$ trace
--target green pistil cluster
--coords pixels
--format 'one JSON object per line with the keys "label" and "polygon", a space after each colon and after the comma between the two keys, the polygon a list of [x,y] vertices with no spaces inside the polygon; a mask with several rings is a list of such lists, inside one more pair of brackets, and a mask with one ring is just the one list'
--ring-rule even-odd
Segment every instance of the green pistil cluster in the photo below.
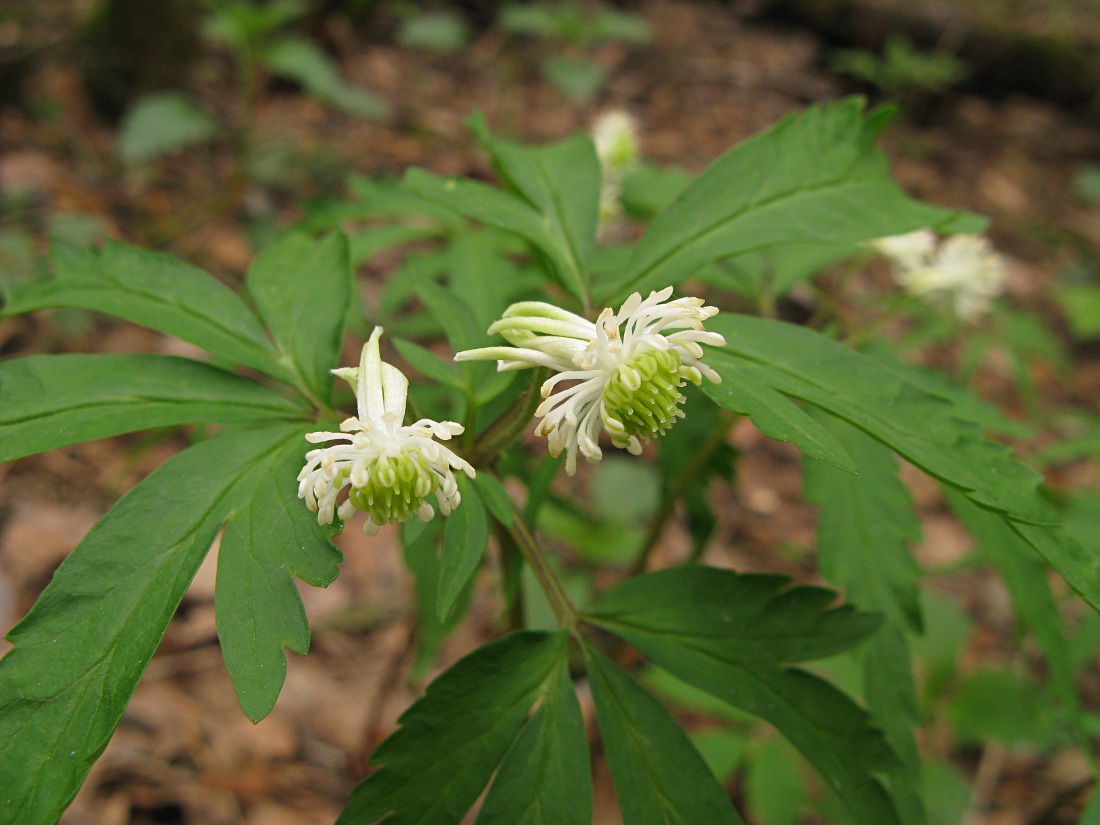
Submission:
{"label": "green pistil cluster", "polygon": [[354,507],[367,513],[375,524],[382,525],[387,523],[404,521],[417,512],[427,496],[439,487],[438,477],[430,470],[428,460],[417,450],[412,450],[391,458],[382,455],[367,468],[368,479],[364,486],[351,488],[349,499]]}
{"label": "green pistil cluster", "polygon": [[623,447],[632,435],[645,439],[664,434],[681,415],[680,408],[687,398],[678,391],[686,382],[680,371],[681,359],[677,350],[647,350],[620,366],[616,374],[611,377],[604,391],[603,398],[606,416],[621,423],[624,429],[621,436],[609,428],[616,446]]}

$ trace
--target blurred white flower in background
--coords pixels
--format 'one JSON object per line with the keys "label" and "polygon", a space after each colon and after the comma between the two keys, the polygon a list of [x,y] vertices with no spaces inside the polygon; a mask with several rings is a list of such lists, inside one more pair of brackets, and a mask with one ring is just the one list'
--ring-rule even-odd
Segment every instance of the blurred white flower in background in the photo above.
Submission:
{"label": "blurred white flower in background", "polygon": [[637,166],[640,155],[640,142],[638,124],[633,116],[622,110],[612,110],[603,113],[595,120],[591,132],[602,171],[599,218],[600,223],[605,225],[622,215],[621,199],[623,179]]}
{"label": "blurred white flower in background", "polygon": [[991,310],[993,299],[1004,291],[1005,260],[993,247],[988,239],[979,235],[956,235],[948,237],[938,244],[935,234],[926,228],[908,234],[886,237],[872,241],[869,245],[892,262],[894,279],[910,294],[934,299],[947,298],[958,318],[972,323]]}

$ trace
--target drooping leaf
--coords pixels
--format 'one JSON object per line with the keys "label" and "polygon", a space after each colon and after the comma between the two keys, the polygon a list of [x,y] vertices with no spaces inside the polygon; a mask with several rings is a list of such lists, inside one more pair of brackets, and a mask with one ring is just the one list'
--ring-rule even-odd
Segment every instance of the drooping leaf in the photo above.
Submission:
{"label": "drooping leaf", "polygon": [[483,646],[458,662],[430,685],[425,694],[399,720],[401,727],[377,748],[370,761],[381,768],[357,786],[336,825],[368,825],[386,817],[387,825],[457,825],[483,790],[519,732],[532,706],[556,672],[566,651],[567,633],[520,631]]}
{"label": "drooping leaf", "polygon": [[310,639],[308,620],[292,576],[297,576],[311,585],[325,587],[336,578],[342,555],[331,543],[332,527],[322,527],[296,494],[296,476],[304,461],[305,438],[293,438],[248,471],[255,480],[254,493],[231,514],[219,546],[215,601],[218,636],[226,665],[243,710],[254,723],[267,716],[279,695],[286,673],[284,647],[302,655],[308,651]]}
{"label": "drooping leaf", "polygon": [[0,363],[0,394],[4,400],[0,415],[0,461],[6,461],[72,444],[144,429],[190,423],[261,421],[297,416],[303,411],[289,401],[248,380],[200,362],[174,356],[61,354],[57,355],[33,355]]}
{"label": "drooping leaf", "polygon": [[636,290],[644,292],[678,282],[708,262],[774,246],[805,243],[851,244],[881,236],[892,235],[943,222],[954,214],[907,198],[892,181],[883,156],[872,145],[889,117],[882,109],[865,116],[861,99],[852,98],[834,104],[812,107],[800,115],[786,117],[773,128],[736,146],[712,164],[659,215],[635,249],[634,261],[615,293],[619,297]]}
{"label": "drooping leaf", "polygon": [[998,513],[1037,552],[1045,558],[1094,609],[1100,610],[1100,563],[1057,525],[1058,516],[1038,493],[1039,474],[1013,459],[1006,446],[982,439],[980,431],[967,415],[955,417],[953,400],[907,382],[904,371],[865,356],[809,330],[784,323],[738,315],[727,315],[711,320],[709,326],[726,337],[727,348],[713,351],[708,361],[719,374],[776,391],[810,403],[858,427],[934,477],[964,492],[971,501]]}
{"label": "drooping leaf", "polygon": [[279,425],[228,433],[197,445],[170,459],[127,494],[103,517],[59,568],[33,609],[7,636],[14,646],[0,663],[0,801],[0,819],[13,825],[36,825],[57,820],[108,741],[144,669],[162,637],[170,619],[227,514],[250,495],[249,470],[302,431],[295,425]]}
{"label": "drooping leaf", "polygon": [[237,294],[206,273],[176,258],[108,240],[102,251],[84,250],[56,241],[52,248],[55,277],[15,285],[5,290],[0,318],[48,308],[72,307],[113,315],[195,344],[229,363],[251,367],[285,381],[289,375],[264,333],[259,321]]}
{"label": "drooping leaf", "polygon": [[805,460],[805,498],[821,507],[818,519],[818,555],[821,572],[828,582],[844,589],[847,601],[860,608],[882,611],[888,624],[856,653],[863,672],[865,701],[893,751],[903,758],[889,773],[888,790],[904,825],[921,825],[925,820],[921,793],[920,760],[912,730],[920,724],[921,717],[905,630],[921,631],[922,621],[918,586],[919,568],[909,550],[909,544],[919,540],[921,532],[908,491],[897,475],[897,462],[887,448],[851,425],[813,409],[810,414],[836,436],[857,463],[859,475],[847,473],[813,459]]}
{"label": "drooping leaf", "polygon": [[783,591],[786,577],[769,575],[739,575],[730,571],[699,567],[664,570],[627,580],[609,592],[585,617],[624,639],[659,666],[684,681],[771,723],[812,763],[856,820],[867,825],[893,825],[900,820],[880,777],[894,769],[898,761],[866,713],[842,692],[815,676],[782,664],[832,654],[853,647],[876,629],[880,619],[845,607],[826,610],[834,595],[828,590],[800,587]]}
{"label": "drooping leaf", "polygon": [[724,419],[725,414],[717,407],[703,402],[699,390],[689,385],[681,390],[689,400],[684,404],[690,414],[660,440],[658,462],[660,467],[665,497],[682,488],[681,497],[695,557],[700,555],[718,523],[707,495],[708,487],[715,478],[729,481],[733,481],[736,452],[727,439],[730,423]]}
{"label": "drooping leaf", "polygon": [[1074,672],[1063,620],[1047,580],[1047,570],[1042,561],[1030,552],[1026,540],[995,514],[975,506],[956,491],[947,489],[947,497],[952,509],[977,542],[981,554],[994,564],[1007,587],[1022,625],[1033,633],[1047,661],[1051,677],[1062,703],[1071,714],[1077,714],[1078,704]]}
{"label": "drooping leaf", "polygon": [[584,645],[585,658],[600,730],[625,825],[742,825],[742,821],[713,775],[682,729],[659,702],[620,668],[592,647]]}
{"label": "drooping leaf", "polygon": [[330,371],[338,365],[345,320],[351,299],[353,281],[346,238],[341,232],[336,232],[319,241],[303,233],[292,233],[265,248],[254,260],[247,274],[246,287],[256,304],[260,316],[270,331],[279,350],[281,363],[296,376],[298,384],[320,399],[328,399],[332,383]]}
{"label": "drooping leaf", "polygon": [[551,677],[542,703],[520,732],[501,765],[474,825],[574,825],[592,820],[593,792],[588,745],[582,713],[569,673],[567,658],[563,657]]}
{"label": "drooping leaf", "polygon": [[461,474],[457,479],[462,499],[460,504],[447,518],[444,535],[437,604],[437,609],[440,620],[444,620],[450,612],[457,598],[480,565],[488,540],[489,526],[487,513],[472,481]]}
{"label": "drooping leaf", "polygon": [[127,113],[120,126],[118,154],[125,162],[141,163],[209,141],[217,132],[217,123],[210,114],[196,105],[182,94],[171,92],[142,97]]}
{"label": "drooping leaf", "polygon": [[749,807],[759,821],[771,825],[797,825],[801,821],[800,812],[808,801],[806,784],[798,770],[797,757],[782,740],[770,739],[759,743],[748,763],[744,782],[746,799]]}
{"label": "drooping leaf", "polygon": [[922,532],[908,491],[897,475],[897,462],[887,448],[852,426],[818,411],[810,414],[837,438],[854,460],[859,474],[847,473],[812,458],[806,458],[804,491],[807,500],[819,506],[818,527],[818,556],[821,573],[830,584],[844,588],[847,601],[863,609],[882,611],[888,620],[903,629],[920,631],[921,621],[917,583],[919,568],[909,550],[909,544],[919,541]]}

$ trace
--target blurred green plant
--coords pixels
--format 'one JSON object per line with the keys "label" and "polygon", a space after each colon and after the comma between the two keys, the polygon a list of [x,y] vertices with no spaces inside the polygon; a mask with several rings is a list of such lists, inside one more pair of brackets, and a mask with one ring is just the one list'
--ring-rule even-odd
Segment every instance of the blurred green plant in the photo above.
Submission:
{"label": "blurred green plant", "polygon": [[514,35],[530,37],[540,42],[543,54],[539,62],[542,75],[567,98],[578,103],[585,103],[595,98],[606,83],[607,70],[590,56],[591,47],[604,43],[615,42],[633,45],[645,45],[650,41],[651,33],[648,24],[641,16],[599,6],[589,10],[575,3],[536,2],[528,4],[506,6],[498,22],[503,30]]}
{"label": "blurred green plant", "polygon": [[887,41],[881,55],[864,50],[837,50],[829,56],[829,66],[833,71],[848,75],[875,87],[887,97],[903,104],[912,103],[914,98],[940,93],[964,80],[968,73],[966,65],[954,56],[940,52],[928,52],[917,50],[905,36],[892,36]]}

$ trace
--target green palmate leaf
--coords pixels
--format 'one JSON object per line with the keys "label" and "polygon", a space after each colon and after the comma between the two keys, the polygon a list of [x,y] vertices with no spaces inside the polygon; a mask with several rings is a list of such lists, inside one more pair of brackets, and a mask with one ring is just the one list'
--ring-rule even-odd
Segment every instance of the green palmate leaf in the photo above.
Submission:
{"label": "green palmate leaf", "polygon": [[804,671],[782,667],[784,663],[826,656],[848,649],[866,638],[879,625],[879,617],[845,608],[826,609],[835,596],[828,590],[800,587],[784,591],[785,576],[746,575],[710,568],[677,568],[630,579],[609,592],[586,617],[619,636],[674,676],[771,723],[813,764],[857,821],[870,825],[891,825],[900,819],[880,777],[895,768],[897,761],[880,732],[871,726],[869,716],[836,688]]}
{"label": "green palmate leaf", "polygon": [[402,183],[408,190],[435,204],[448,207],[463,216],[515,234],[529,242],[547,258],[551,275],[564,287],[579,298],[583,295],[582,286],[566,250],[550,232],[541,215],[521,197],[476,181],[458,178],[445,179],[424,170],[413,168],[406,173]]}
{"label": "green palmate leaf", "polygon": [[485,230],[457,234],[446,249],[449,285],[454,293],[461,296],[472,313],[475,326],[482,333],[503,314],[510,301],[531,286],[508,257],[502,239],[513,240],[510,236],[495,230]]}
{"label": "green palmate leaf", "polygon": [[473,311],[460,296],[447,290],[430,280],[424,280],[417,287],[417,294],[439,324],[443,329],[448,341],[456,351],[476,347],[488,337],[485,329],[477,324]]}
{"label": "green palmate leaf", "polygon": [[726,338],[727,348],[714,351],[708,362],[726,380],[761,386],[810,403],[859,428],[929,474],[962,491],[971,501],[1000,514],[1034,550],[1044,557],[1091,606],[1100,611],[1100,579],[1097,560],[1056,526],[1057,514],[1038,494],[1039,474],[1013,459],[1005,446],[984,440],[968,412],[956,417],[951,393],[935,394],[933,385],[917,387],[906,378],[906,371],[865,356],[809,330],[776,321],[733,315],[714,319],[709,326]]}
{"label": "green palmate leaf", "polygon": [[72,444],[138,430],[189,423],[257,421],[296,416],[303,411],[285,399],[244,378],[189,359],[154,355],[31,355],[0,363],[0,393],[4,401],[0,416],[0,462]]}
{"label": "green palmate leaf", "polygon": [[291,439],[301,438],[300,425],[281,425],[230,433],[201,443],[170,459],[120,500],[62,564],[28,616],[7,635],[14,647],[0,663],[0,789],[0,819],[13,825],[35,825],[56,821],[106,744],[180,600],[226,516],[252,493],[250,470]]}
{"label": "green palmate leaf", "polygon": [[620,668],[593,648],[585,644],[585,658],[600,730],[625,825],[739,825],[742,821],[705,762],[677,723],[660,703]]}
{"label": "green palmate leaf", "polygon": [[581,709],[569,675],[568,659],[563,656],[549,682],[542,704],[520,732],[498,771],[476,821],[476,825],[573,825],[592,821],[593,792],[588,745]]}
{"label": "green palmate leaf", "polygon": [[581,298],[588,294],[586,266],[594,247],[598,219],[601,172],[593,141],[586,135],[579,133],[562,142],[536,147],[527,147],[491,136],[487,123],[479,114],[467,119],[467,125],[479,138],[492,157],[495,168],[506,186],[524,199],[538,212],[560,251],[567,270],[559,273],[564,285]]}
{"label": "green palmate leaf", "polygon": [[445,526],[437,603],[437,609],[440,620],[444,620],[450,612],[456,600],[479,567],[486,548],[489,532],[489,525],[487,513],[472,481],[461,475],[458,480],[462,503],[448,516]]}
{"label": "green palmate leaf", "polygon": [[[514,741],[534,704],[558,672],[566,653],[567,632],[550,633],[522,631],[481,647],[454,665],[429,686],[424,696],[400,717],[400,729],[381,744],[370,760],[381,768],[358,785],[336,825],[370,825],[385,817],[388,825],[457,825],[478,797]],[[557,789],[548,792],[555,796],[563,792]]]}
{"label": "green palmate leaf", "polygon": [[921,631],[920,595],[917,586],[919,568],[909,551],[909,544],[919,540],[921,532],[908,491],[897,476],[897,462],[889,450],[860,430],[814,409],[810,414],[838,438],[859,466],[859,475],[847,473],[811,458],[805,461],[805,496],[821,508],[818,520],[818,556],[822,574],[831,584],[844,588],[847,600],[859,608],[882,611],[888,624],[857,653],[864,675],[864,697],[892,749],[903,758],[889,774],[888,789],[904,825],[920,825],[925,819],[921,794],[920,760],[912,730],[920,723],[920,712],[904,630]]}
{"label": "green palmate leaf", "polygon": [[352,294],[353,280],[346,237],[339,231],[319,241],[299,232],[288,235],[268,247],[253,261],[246,278],[246,287],[278,347],[282,364],[296,376],[296,383],[318,399],[327,399],[332,385],[331,369],[338,363],[345,321]]}
{"label": "green palmate leaf", "polygon": [[192,343],[230,363],[251,367],[285,381],[290,375],[265,335],[259,321],[237,294],[204,272],[171,256],[142,250],[109,240],[102,251],[80,249],[56,241],[52,248],[55,277],[12,286],[5,292],[0,318],[48,308],[72,307],[110,314]]}
{"label": "green palmate leaf", "polygon": [[910,200],[892,182],[883,156],[872,145],[889,116],[881,110],[864,116],[862,100],[852,98],[833,105],[813,107],[801,115],[787,117],[771,129],[730,150],[710,166],[656,219],[637,247],[631,268],[619,285],[617,294],[654,289],[679,281],[706,263],[777,245],[808,243],[851,244],[876,237],[897,234],[946,221],[953,213]]}
{"label": "green palmate leaf", "polygon": [[921,621],[917,580],[920,570],[909,550],[909,544],[920,540],[921,532],[908,491],[897,475],[897,462],[889,450],[856,428],[819,411],[811,411],[811,415],[836,437],[854,459],[859,474],[846,473],[812,458],[805,460],[805,497],[821,508],[818,520],[818,555],[821,573],[830,584],[844,588],[847,600],[859,608],[882,611],[890,622],[904,629],[920,631]]}
{"label": "green palmate leaf", "polygon": [[268,715],[280,692],[287,671],[283,647],[303,655],[309,650],[309,625],[292,575],[316,586],[326,586],[336,578],[342,555],[328,540],[335,530],[319,525],[316,518],[297,497],[295,477],[303,464],[306,441],[296,436],[248,471],[256,483],[253,494],[230,516],[219,546],[215,601],[218,634],[225,662],[244,712],[254,722]]}
{"label": "green palmate leaf", "polygon": [[1074,715],[1079,709],[1069,645],[1065,635],[1064,623],[1047,580],[1047,571],[1043,562],[1028,551],[1026,540],[995,514],[977,507],[955,491],[947,490],[947,496],[952,509],[976,540],[981,554],[996,566],[1008,589],[1022,625],[1033,633],[1048,663],[1052,680],[1065,707]]}

